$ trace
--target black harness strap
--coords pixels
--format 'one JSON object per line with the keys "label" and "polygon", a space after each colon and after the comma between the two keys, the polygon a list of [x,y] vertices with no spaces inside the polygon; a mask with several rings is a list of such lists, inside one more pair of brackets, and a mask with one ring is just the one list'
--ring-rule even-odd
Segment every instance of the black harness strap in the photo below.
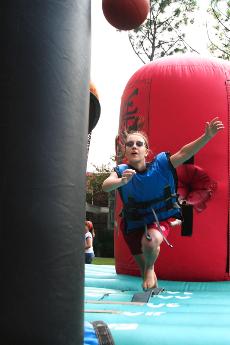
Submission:
{"label": "black harness strap", "polygon": [[143,214],[138,213],[138,210],[149,208],[153,208],[153,205],[163,201],[165,202],[165,206],[162,207],[157,209],[154,208],[154,212],[158,213],[171,210],[174,209],[180,209],[180,207],[177,202],[173,201],[173,197],[177,199],[177,194],[173,193],[172,195],[170,185],[166,185],[164,189],[164,196],[159,198],[157,198],[150,200],[141,202],[137,202],[131,197],[128,198],[128,203],[124,204],[123,213],[124,211],[124,217],[128,220],[141,220],[145,214],[146,217],[148,214],[152,214],[152,211],[147,212]]}
{"label": "black harness strap", "polygon": [[[138,220],[142,220],[144,216],[148,216],[148,215],[152,214],[152,211],[144,213],[145,214],[139,214],[137,213],[137,209],[132,209],[124,207],[123,212],[124,210],[124,215],[127,220],[138,221]],[[163,208],[155,209],[154,209],[157,214],[161,212],[167,211],[170,210],[166,207],[161,207]],[[169,209],[180,209],[180,207],[177,203],[173,203],[171,208]]]}
{"label": "black harness strap", "polygon": [[136,202],[132,197],[128,197],[128,202],[126,207],[132,209],[132,208],[136,210],[137,209],[144,209],[153,206],[153,205],[162,201],[165,201],[168,207],[168,209],[171,209],[172,207],[172,198],[177,198],[177,194],[176,193],[172,194],[171,191],[171,189],[169,185],[167,185],[164,189],[164,195],[163,197],[157,198],[143,202]]}
{"label": "black harness strap", "polygon": [[189,205],[183,205],[183,203],[181,207],[183,218],[181,229],[181,236],[192,236],[193,228],[193,206]]}
{"label": "black harness strap", "polygon": [[[192,236],[193,228],[193,206],[189,205],[183,205],[182,203],[182,207],[181,207],[183,219],[181,227],[181,236]],[[184,164],[194,164],[194,157],[193,155],[190,159],[183,163]]]}
{"label": "black harness strap", "polygon": [[96,321],[92,322],[92,324],[94,328],[96,334],[99,341],[99,345],[115,345],[115,344],[112,337],[111,333],[106,323],[105,322],[100,320],[101,321]]}
{"label": "black harness strap", "polygon": [[154,208],[154,210],[157,214],[161,212],[167,211],[173,209],[180,209],[180,207],[177,202],[173,201],[173,199],[177,198],[177,194],[173,193],[172,195],[171,190],[171,189],[169,185],[167,185],[164,189],[164,196],[160,198],[156,198],[145,202],[136,202],[133,198],[129,197],[128,199],[128,203],[124,205],[123,212],[124,212],[124,216],[127,220],[131,220],[135,221],[144,219],[143,218],[143,216],[148,216],[146,215],[152,214],[152,211],[147,211],[143,214],[138,213],[137,211],[140,210],[148,208],[153,208],[153,205],[162,201],[164,201],[166,205],[162,207],[157,209]]}

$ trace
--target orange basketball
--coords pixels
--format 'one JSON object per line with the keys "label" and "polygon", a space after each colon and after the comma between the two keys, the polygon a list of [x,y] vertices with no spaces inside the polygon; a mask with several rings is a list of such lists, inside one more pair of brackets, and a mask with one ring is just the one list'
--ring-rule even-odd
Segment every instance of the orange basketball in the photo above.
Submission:
{"label": "orange basketball", "polygon": [[146,19],[150,9],[150,0],[102,0],[102,9],[105,17],[110,24],[116,28],[122,30],[131,30],[136,28],[142,24]]}

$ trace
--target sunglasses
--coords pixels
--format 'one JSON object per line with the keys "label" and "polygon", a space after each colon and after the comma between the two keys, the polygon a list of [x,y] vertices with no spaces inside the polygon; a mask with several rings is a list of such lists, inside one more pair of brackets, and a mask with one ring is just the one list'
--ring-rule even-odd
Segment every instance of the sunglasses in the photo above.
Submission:
{"label": "sunglasses", "polygon": [[143,147],[141,146],[145,145],[145,143],[141,141],[135,141],[137,142],[133,141],[129,141],[125,143],[125,146],[129,147],[133,147],[135,145],[138,147]]}

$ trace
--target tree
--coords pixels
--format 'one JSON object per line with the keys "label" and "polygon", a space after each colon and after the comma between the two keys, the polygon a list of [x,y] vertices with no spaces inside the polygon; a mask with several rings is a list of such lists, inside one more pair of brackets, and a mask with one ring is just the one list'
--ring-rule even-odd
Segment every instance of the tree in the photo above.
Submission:
{"label": "tree", "polygon": [[192,52],[193,51],[199,53],[187,43],[185,39],[186,35],[183,31],[188,24],[194,24],[194,11],[198,8],[196,0],[150,0],[150,12],[148,18],[141,26],[129,33],[129,40],[135,53],[141,60],[144,63],[151,61],[155,58],[171,55],[179,52],[184,53],[188,51]]}
{"label": "tree", "polygon": [[86,201],[91,204],[93,205],[102,206],[108,206],[108,193],[102,191],[102,184],[105,179],[109,176],[112,170],[112,168],[110,164],[102,164],[100,167],[94,166],[95,170],[95,172],[91,173],[87,173],[86,180]]}
{"label": "tree", "polygon": [[224,58],[222,59],[230,60],[230,43],[229,45],[230,37],[230,1],[224,0],[211,0],[210,6],[208,11],[212,16],[213,21],[214,19],[214,25],[212,26],[212,30],[213,34],[211,35],[207,25],[207,29],[208,37],[210,42],[209,49],[212,54],[219,58]]}

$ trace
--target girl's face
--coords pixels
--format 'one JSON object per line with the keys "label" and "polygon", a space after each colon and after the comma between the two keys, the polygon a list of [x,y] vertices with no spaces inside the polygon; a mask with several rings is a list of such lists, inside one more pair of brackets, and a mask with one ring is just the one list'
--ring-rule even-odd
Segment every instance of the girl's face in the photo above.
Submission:
{"label": "girl's face", "polygon": [[131,163],[144,162],[146,157],[148,154],[148,150],[144,139],[141,135],[137,134],[128,134],[125,145],[125,155],[129,163]]}

